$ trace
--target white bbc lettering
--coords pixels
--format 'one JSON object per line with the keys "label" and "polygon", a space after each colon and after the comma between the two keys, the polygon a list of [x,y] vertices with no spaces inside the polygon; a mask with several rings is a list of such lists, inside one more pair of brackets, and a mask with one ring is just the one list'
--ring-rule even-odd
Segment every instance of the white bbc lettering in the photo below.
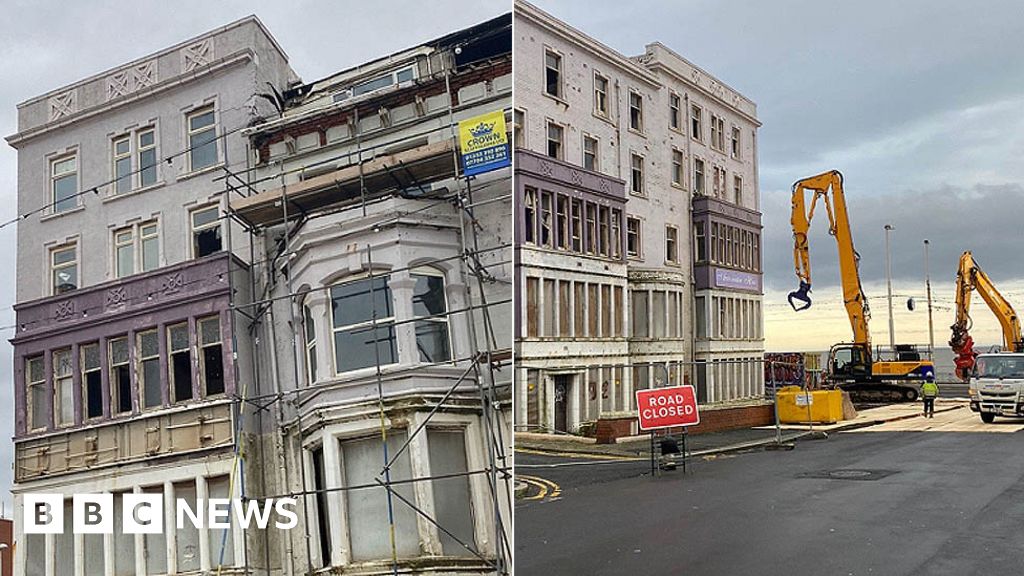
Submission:
{"label": "white bbc lettering", "polygon": [[58,534],[63,532],[63,505],[64,497],[60,494],[43,494],[24,494],[23,501],[24,533],[29,534]]}
{"label": "white bbc lettering", "polygon": [[75,533],[104,534],[113,534],[113,520],[112,516],[114,511],[113,494],[74,494],[73,499],[73,528]]}

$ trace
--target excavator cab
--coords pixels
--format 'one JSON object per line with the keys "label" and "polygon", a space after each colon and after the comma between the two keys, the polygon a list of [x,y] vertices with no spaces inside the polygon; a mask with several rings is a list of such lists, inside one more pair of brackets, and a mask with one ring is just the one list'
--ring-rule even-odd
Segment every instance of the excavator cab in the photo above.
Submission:
{"label": "excavator cab", "polygon": [[865,346],[857,344],[837,344],[830,349],[829,364],[832,380],[863,380],[871,376],[872,361]]}
{"label": "excavator cab", "polygon": [[[801,281],[798,289],[789,293],[788,296],[788,300],[794,311],[800,311],[805,310],[811,307],[811,299],[809,295],[811,291],[811,286],[808,282]],[[794,301],[804,302],[804,305],[798,306]]]}

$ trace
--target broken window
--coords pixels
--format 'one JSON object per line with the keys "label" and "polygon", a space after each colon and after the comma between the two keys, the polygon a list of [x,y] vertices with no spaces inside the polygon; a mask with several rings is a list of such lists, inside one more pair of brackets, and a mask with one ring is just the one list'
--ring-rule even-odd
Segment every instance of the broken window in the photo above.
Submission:
{"label": "broken window", "polygon": [[191,213],[193,244],[193,257],[198,258],[222,251],[222,241],[221,224],[218,206],[212,206],[196,210]]}
{"label": "broken window", "polygon": [[[359,561],[387,559],[392,557],[391,537],[394,538],[395,551],[400,559],[420,556],[419,535],[417,525],[417,513],[398,496],[410,502],[415,502],[413,483],[404,482],[391,485],[395,494],[390,497],[393,525],[389,525],[389,515],[382,512],[389,510],[389,492],[383,487],[364,488],[348,493],[349,497],[345,499],[352,560]],[[381,469],[381,458],[384,448],[381,438],[377,437],[341,442],[343,482],[348,487],[374,485]],[[387,432],[386,441],[388,453],[398,455],[390,469],[390,480],[394,482],[412,479],[409,450],[398,452],[407,439],[406,431],[393,429]]]}
{"label": "broken window", "polygon": [[176,403],[193,399],[192,378],[192,361],[188,322],[167,327],[168,351],[170,358],[169,373],[171,381],[172,401]]}
{"label": "broken window", "polygon": [[641,239],[640,235],[641,225],[640,220],[636,218],[627,217],[626,222],[627,231],[626,246],[626,252],[628,256],[639,257],[641,252]]}
{"label": "broken window", "polygon": [[621,235],[621,211],[617,209],[611,209],[610,240],[610,257],[617,259],[621,256],[621,244],[622,240]]}
{"label": "broken window", "polygon": [[562,56],[550,50],[545,50],[545,93],[560,99],[562,95],[561,83],[562,65]]}
{"label": "broken window", "polygon": [[110,368],[110,388],[112,397],[111,410],[115,413],[125,413],[133,411],[131,373],[129,363],[129,343],[126,337],[109,340]]}
{"label": "broken window", "polygon": [[644,195],[644,161],[643,157],[636,154],[631,154],[631,192],[638,195]]}
{"label": "broken window", "polygon": [[202,383],[204,387],[204,398],[225,393],[225,385],[220,320],[217,315],[196,320],[200,348],[201,370]]}
{"label": "broken window", "polygon": [[29,409],[28,430],[36,430],[46,428],[48,424],[48,407],[45,367],[43,355],[25,359],[25,379]]}
{"label": "broken window", "polygon": [[568,236],[567,232],[568,218],[568,197],[559,193],[556,197],[556,236],[555,241],[558,248],[563,249],[567,248]]}
{"label": "broken window", "polygon": [[73,366],[71,349],[69,348],[52,352],[52,366],[54,378],[54,418],[57,426],[66,426],[74,423],[74,411]]}
{"label": "broken window", "polygon": [[552,193],[548,191],[541,191],[540,219],[540,245],[550,248],[553,245],[552,240]]}
{"label": "broken window", "polygon": [[307,376],[307,384],[313,384],[317,379],[317,341],[315,325],[312,313],[308,306],[303,306],[304,321],[305,341]]}
{"label": "broken window", "polygon": [[331,565],[332,547],[329,518],[328,499],[324,463],[324,452],[322,444],[311,451],[311,456],[313,471],[313,481],[316,492],[315,499],[316,503],[319,545],[321,562],[319,567],[327,567]]}
{"label": "broken window", "polygon": [[530,188],[525,188],[524,193],[524,215],[525,219],[524,230],[524,241],[527,243],[534,243],[536,234],[537,195],[536,189]]}
{"label": "broken window", "polygon": [[638,93],[631,91],[629,95],[630,128],[639,132],[643,132],[643,97]]}
{"label": "broken window", "polygon": [[416,343],[421,362],[441,362],[450,361],[451,355],[444,278],[434,270],[420,269],[410,276],[414,282],[413,297],[413,314],[416,319],[415,324]]}
{"label": "broken window", "polygon": [[578,199],[572,199],[571,204],[570,233],[572,250],[576,252],[580,252],[582,248],[582,200]]}
{"label": "broken window", "polygon": [[82,380],[84,404],[84,419],[90,419],[99,417],[103,415],[102,377],[99,344],[93,343],[82,346],[79,351],[82,370]]}
{"label": "broken window", "polygon": [[677,245],[678,243],[678,229],[674,226],[666,226],[665,239],[666,243],[665,247],[666,251],[666,261],[672,263],[678,263]]}
{"label": "broken window", "polygon": [[597,115],[604,117],[608,117],[608,79],[600,74],[595,73],[594,80],[594,110]]}
{"label": "broken window", "polygon": [[[442,554],[449,556],[474,556],[472,550],[476,550],[474,523],[471,503],[472,499],[469,480],[464,430],[444,430],[428,428],[427,437],[431,475],[445,477],[431,481],[436,519],[450,534],[440,531],[438,535],[442,546]],[[466,549],[463,544],[471,549]]]}
{"label": "broken window", "polygon": [[137,334],[138,358],[137,374],[141,379],[142,405],[143,409],[158,407],[162,405],[161,374],[159,352],[159,336],[156,330],[151,330]]}
{"label": "broken window", "polygon": [[691,137],[699,141],[703,141],[702,124],[702,109],[696,105],[691,105],[690,120],[691,118]]}
{"label": "broken window", "polygon": [[395,318],[389,281],[390,277],[385,275],[348,282],[331,287],[332,319],[336,373],[341,373],[375,366],[392,364],[398,361],[394,324]]}

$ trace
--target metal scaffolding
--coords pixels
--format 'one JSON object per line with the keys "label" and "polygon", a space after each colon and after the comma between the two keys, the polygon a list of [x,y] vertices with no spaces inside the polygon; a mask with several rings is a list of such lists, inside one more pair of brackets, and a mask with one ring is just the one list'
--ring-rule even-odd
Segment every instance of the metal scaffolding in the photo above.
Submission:
{"label": "metal scaffolding", "polygon": [[[285,554],[283,573],[314,573],[311,529],[318,499],[332,492],[384,488],[387,498],[385,514],[390,531],[390,573],[409,573],[410,568],[401,564],[395,537],[395,508],[400,502],[479,560],[489,573],[503,575],[511,573],[512,470],[506,449],[511,419],[511,348],[499,348],[491,308],[506,306],[511,317],[511,298],[489,299],[488,287],[500,282],[490,269],[511,264],[511,242],[482,247],[480,234],[486,230],[476,216],[478,207],[495,202],[511,202],[511,173],[490,180],[484,186],[508,186],[500,195],[474,202],[475,178],[462,174],[450,70],[443,75],[448,100],[447,125],[365,146],[357,129],[353,149],[334,159],[357,157],[355,165],[289,186],[285,176],[329,162],[322,160],[262,178],[254,178],[255,166],[240,171],[223,168],[226,248],[232,250],[232,222],[249,238],[248,299],[232,286],[232,312],[244,322],[233,322],[233,339],[248,338],[252,345],[253,394],[246,381],[235,398],[235,464],[232,468],[232,486],[239,485],[243,500],[253,495],[244,478],[246,453],[244,415],[250,413],[261,436],[258,447],[260,485],[267,490],[270,461],[279,477],[272,483],[285,486],[285,493],[258,497],[296,497],[301,504],[307,566],[291,566],[293,537],[282,535]],[[460,261],[467,305],[425,318],[464,317],[471,353],[443,362],[420,363],[419,367],[455,365],[463,371],[440,397],[424,397],[429,410],[420,425],[408,431],[398,450],[389,452],[387,415],[376,305],[372,314],[376,399],[382,453],[381,466],[373,484],[319,488],[308,478],[305,465],[298,466],[301,490],[295,491],[287,446],[295,447],[297,461],[306,461],[301,445],[302,413],[289,418],[285,407],[336,383],[307,383],[298,368],[305,357],[297,335],[296,303],[318,288],[295,290],[291,265],[279,265],[295,252],[292,245],[310,221],[357,209],[365,220],[368,206],[380,199],[406,195],[402,191],[441,181],[453,181],[455,189],[414,200],[424,205],[381,221],[355,223],[373,233],[381,226],[438,209],[457,212],[460,253],[435,262]],[[395,480],[390,472],[398,459],[433,418],[459,397],[465,407],[469,392],[475,392],[487,465],[462,472]],[[405,484],[479,476],[486,478],[494,557],[486,555],[395,489]],[[288,302],[292,360],[292,387],[281,386],[272,304],[284,300]],[[447,139],[383,157],[374,155],[375,149],[405,144],[444,129],[451,132]],[[375,286],[372,242],[364,245],[371,301],[379,297]],[[257,243],[271,229],[283,228],[283,235],[265,255],[257,251]],[[275,368],[265,375],[260,360],[266,350]],[[254,186],[280,180],[279,189],[261,193]],[[269,541],[264,544],[264,565],[269,570],[272,562]],[[424,319],[420,317],[388,320],[389,327]],[[286,294],[273,294],[282,277]],[[259,338],[269,326],[269,343]],[[272,418],[267,437],[261,435],[268,427],[265,418]],[[264,389],[268,380],[273,381],[273,392]],[[268,461],[268,437],[274,453]],[[507,379],[497,377],[504,369]]]}

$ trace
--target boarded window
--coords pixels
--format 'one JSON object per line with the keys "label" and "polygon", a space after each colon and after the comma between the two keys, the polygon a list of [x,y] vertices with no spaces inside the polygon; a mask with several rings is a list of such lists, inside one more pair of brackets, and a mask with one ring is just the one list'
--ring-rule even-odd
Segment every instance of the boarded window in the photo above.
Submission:
{"label": "boarded window", "polygon": [[441,430],[428,428],[427,438],[429,447],[430,470],[433,476],[449,476],[432,482],[436,521],[447,530],[451,535],[439,530],[439,536],[442,546],[442,553],[447,556],[474,556],[470,550],[476,550],[469,478],[465,474],[468,470],[464,430]]}
{"label": "boarded window", "polygon": [[538,325],[539,313],[539,300],[538,278],[526,278],[526,337],[537,337],[539,333]]}

